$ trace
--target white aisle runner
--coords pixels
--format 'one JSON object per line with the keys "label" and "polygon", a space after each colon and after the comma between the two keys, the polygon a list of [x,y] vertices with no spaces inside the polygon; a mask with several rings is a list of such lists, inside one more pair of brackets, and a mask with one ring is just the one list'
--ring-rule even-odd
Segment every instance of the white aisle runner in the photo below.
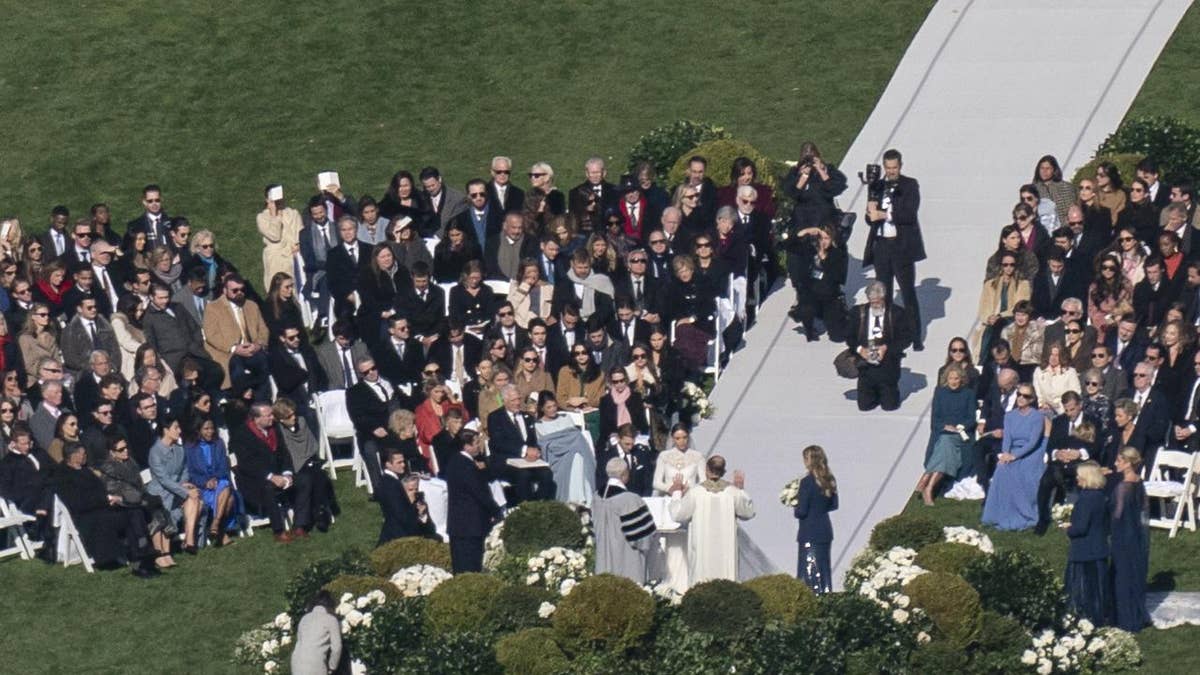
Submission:
{"label": "white aisle runner", "polygon": [[[863,547],[874,523],[901,510],[920,474],[928,431],[927,415],[937,372],[950,337],[968,334],[974,320],[984,265],[1016,200],[1019,185],[1030,180],[1038,157],[1055,154],[1070,175],[1120,122],[1153,63],[1190,3],[1186,0],[1103,0],[1047,2],[1028,0],[943,0],[933,8],[841,167],[854,183],[840,201],[843,208],[862,213],[866,200],[853,175],[891,146],[903,151],[904,173],[920,180],[922,195],[920,215],[929,259],[917,267],[918,288],[928,350],[907,356],[901,387],[905,399],[899,412],[859,413],[852,399],[854,381],[837,378],[830,363],[841,347],[825,341],[808,345],[785,315],[793,296],[787,289],[770,297],[754,330],[713,394],[718,416],[697,428],[696,445],[701,452],[719,452],[747,473],[747,489],[755,500],[759,516],[743,525],[762,557],[758,566],[796,573],[795,520],[777,499],[784,482],[802,473],[801,449],[812,442],[825,446],[840,484],[841,508],[834,515],[834,575],[837,588],[853,555]],[[865,279],[858,268],[866,235],[860,223],[851,241],[851,292],[859,291]]]}

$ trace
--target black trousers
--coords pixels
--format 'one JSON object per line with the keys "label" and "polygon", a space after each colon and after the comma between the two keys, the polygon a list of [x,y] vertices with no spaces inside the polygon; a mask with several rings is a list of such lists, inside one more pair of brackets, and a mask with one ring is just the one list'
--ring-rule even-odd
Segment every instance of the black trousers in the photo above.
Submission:
{"label": "black trousers", "polygon": [[857,381],[857,404],[860,411],[870,411],[879,406],[886,411],[890,411],[898,409],[900,402],[898,383],[900,375],[900,365],[898,359],[888,357],[879,365],[864,365],[860,370],[860,374]]}
{"label": "black trousers", "polygon": [[913,331],[914,344],[922,344],[922,325],[917,295],[915,289],[915,264],[898,250],[897,240],[879,237],[875,241],[873,247],[874,266],[876,279],[885,285],[889,304],[893,297],[895,284],[899,283],[901,297]]}
{"label": "black trousers", "polygon": [[1038,522],[1043,524],[1051,522],[1051,510],[1053,504],[1062,502],[1075,483],[1076,467],[1078,462],[1065,463],[1052,460],[1047,464],[1038,486],[1037,494]]}
{"label": "black trousers", "polygon": [[468,537],[462,537],[450,536],[449,543],[452,562],[452,573],[456,575],[465,572],[482,572],[482,568],[484,548],[484,537],[480,536]]}

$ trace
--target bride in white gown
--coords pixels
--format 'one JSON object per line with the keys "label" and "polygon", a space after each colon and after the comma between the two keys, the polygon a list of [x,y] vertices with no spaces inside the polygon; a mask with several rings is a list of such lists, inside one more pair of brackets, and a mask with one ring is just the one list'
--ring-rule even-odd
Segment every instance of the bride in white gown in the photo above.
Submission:
{"label": "bride in white gown", "polygon": [[[672,430],[671,434],[674,447],[663,451],[658,455],[653,484],[656,495],[666,496],[678,475],[689,488],[701,482],[705,457],[690,446],[690,435],[686,428],[677,424]],[[663,541],[665,545],[665,555],[659,556],[651,577],[661,577],[663,584],[681,594],[686,592],[689,586],[687,556],[687,526],[680,526],[679,530],[663,532]]]}

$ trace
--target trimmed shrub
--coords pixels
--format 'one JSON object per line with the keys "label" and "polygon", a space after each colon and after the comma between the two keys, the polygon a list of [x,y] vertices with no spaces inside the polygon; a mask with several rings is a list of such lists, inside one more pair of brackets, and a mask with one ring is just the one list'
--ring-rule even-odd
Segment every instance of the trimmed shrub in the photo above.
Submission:
{"label": "trimmed shrub", "polygon": [[658,181],[664,181],[669,171],[678,158],[702,143],[713,140],[730,138],[730,134],[721,127],[709,123],[686,120],[680,120],[659,127],[642,136],[629,152],[628,172],[632,173],[639,162],[647,161],[654,165]]}
{"label": "trimmed shrub", "polygon": [[978,637],[982,626],[982,609],[978,592],[959,576],[940,572],[930,572],[913,579],[903,586],[904,592],[911,597],[913,606],[924,610],[933,622],[937,632],[960,649],[964,648]]}
{"label": "trimmed shrub", "polygon": [[583,550],[586,538],[580,518],[568,505],[555,501],[535,501],[524,503],[506,516],[501,536],[507,555],[521,560],[523,565],[527,557],[554,546],[559,546],[576,550]]}
{"label": "trimmed shrub", "polygon": [[548,621],[539,617],[538,610],[543,602],[557,603],[559,596],[555,593],[538,586],[516,585],[505,585],[494,597],[489,609],[487,623],[497,631],[507,633],[535,627],[548,625]]}
{"label": "trimmed shrub", "polygon": [[1077,184],[1080,179],[1087,178],[1095,179],[1097,166],[1104,161],[1112,162],[1118,169],[1123,182],[1126,186],[1136,176],[1135,165],[1143,158],[1141,154],[1111,154],[1099,155],[1078,169],[1073,178],[1073,182]]}
{"label": "trimmed shrub", "polygon": [[879,522],[872,531],[870,539],[870,547],[883,553],[897,546],[910,548],[918,551],[927,545],[943,540],[942,527],[932,520],[923,516],[900,514]]}
{"label": "trimmed shrub", "polygon": [[778,182],[786,172],[786,165],[772,160],[747,142],[734,139],[719,139],[701,143],[682,155],[675,161],[668,174],[666,186],[673,186],[681,184],[686,176],[688,160],[693,155],[703,156],[707,162],[706,176],[719,185],[727,185],[734,159],[742,155],[754,161],[758,174],[758,181],[778,192]]}
{"label": "trimmed shrub", "polygon": [[554,641],[554,630],[547,628],[531,628],[502,637],[495,645],[496,658],[506,674],[515,675],[556,675],[567,669],[569,663],[564,653]]}
{"label": "trimmed shrub", "polygon": [[360,549],[350,549],[336,557],[319,560],[307,565],[290,580],[285,591],[285,597],[287,604],[287,612],[297,621],[307,611],[307,606],[318,590],[340,575],[369,575],[373,573],[372,565]]}
{"label": "trimmed shrub", "polygon": [[420,537],[406,537],[390,541],[376,548],[370,555],[370,561],[376,574],[388,579],[399,570],[416,565],[431,565],[448,571],[452,569],[449,547],[447,543]]}
{"label": "trimmed shrub", "polygon": [[426,615],[426,624],[431,633],[443,635],[455,632],[474,631],[485,625],[495,599],[504,586],[503,582],[493,577],[476,573],[468,573],[456,576],[440,584],[427,598]]}
{"label": "trimmed shrub", "polygon": [[1159,116],[1151,116],[1126,120],[1115,133],[1109,136],[1097,151],[1096,155],[1133,154],[1139,158],[1147,156],[1154,158],[1160,165],[1160,178],[1175,180],[1186,178],[1200,178],[1200,129],[1176,118]]}
{"label": "trimmed shrub", "polygon": [[553,626],[562,646],[578,651],[596,647],[612,650],[623,650],[638,644],[650,631],[654,623],[655,603],[651,596],[630,580],[610,574],[603,574],[583,579],[558,605],[552,617]]}
{"label": "trimmed shrub", "polygon": [[754,578],[743,585],[754,592],[761,600],[763,613],[768,618],[779,620],[791,626],[801,620],[815,617],[819,611],[816,595],[801,581],[787,574],[778,574]]}
{"label": "trimmed shrub", "polygon": [[1012,617],[1030,630],[1057,624],[1065,613],[1065,599],[1060,572],[1053,570],[1041,557],[1019,550],[1000,551],[973,561],[963,571],[962,576],[978,592],[983,608]]}
{"label": "trimmed shrub", "polygon": [[340,575],[321,587],[330,593],[336,602],[345,593],[351,593],[356,599],[374,590],[380,590],[387,596],[388,600],[395,600],[402,597],[398,589],[386,579],[374,576],[354,575]]}
{"label": "trimmed shrub", "polygon": [[704,582],[692,587],[684,596],[679,607],[680,618],[691,629],[713,635],[727,635],[760,626],[764,620],[763,602],[755,592],[745,586],[729,580],[718,579]]}
{"label": "trimmed shrub", "polygon": [[980,549],[966,544],[946,542],[937,542],[921,548],[913,564],[930,571],[960,575],[965,567],[970,563],[986,555]]}

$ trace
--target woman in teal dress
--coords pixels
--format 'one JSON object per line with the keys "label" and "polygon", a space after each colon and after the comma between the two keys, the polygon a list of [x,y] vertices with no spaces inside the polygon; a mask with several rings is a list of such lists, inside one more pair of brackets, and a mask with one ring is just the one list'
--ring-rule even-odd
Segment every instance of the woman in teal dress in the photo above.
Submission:
{"label": "woman in teal dress", "polygon": [[1003,530],[1022,530],[1034,527],[1038,519],[1036,500],[1038,483],[1044,471],[1044,450],[1050,422],[1038,409],[1033,385],[1023,383],[1018,386],[1015,406],[1004,418],[1002,447],[983,510],[982,523]]}
{"label": "woman in teal dress", "polygon": [[973,428],[976,404],[974,391],[964,385],[965,379],[962,368],[954,363],[942,369],[939,385],[934,396],[931,415],[931,433],[923,474],[916,488],[922,494],[925,505],[933,505],[938,485],[943,477],[948,476],[953,480],[957,475],[962,465],[964,449],[970,443],[961,436],[964,430]]}

